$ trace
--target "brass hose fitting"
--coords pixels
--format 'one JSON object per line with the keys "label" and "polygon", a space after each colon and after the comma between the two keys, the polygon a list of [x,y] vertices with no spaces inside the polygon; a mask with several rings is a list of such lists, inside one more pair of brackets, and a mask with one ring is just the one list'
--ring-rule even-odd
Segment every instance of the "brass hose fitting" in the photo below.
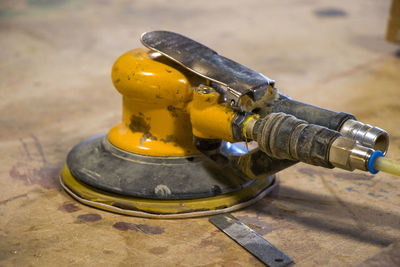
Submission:
{"label": "brass hose fitting", "polygon": [[357,141],[341,136],[340,136],[334,140],[330,148],[329,153],[329,161],[333,166],[352,171],[356,169],[368,171],[368,163],[370,158],[374,151],[373,149],[360,145]]}

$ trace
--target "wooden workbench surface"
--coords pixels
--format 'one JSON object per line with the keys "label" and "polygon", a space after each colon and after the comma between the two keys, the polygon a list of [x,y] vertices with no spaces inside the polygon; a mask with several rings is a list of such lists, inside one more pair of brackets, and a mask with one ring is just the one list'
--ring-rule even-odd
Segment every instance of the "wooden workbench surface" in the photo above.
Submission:
{"label": "wooden workbench surface", "polygon": [[[392,137],[388,157],[400,160],[400,54],[398,48],[384,40],[390,2],[366,0],[350,1],[227,1],[144,1],[11,0],[0,2],[0,263],[4,266],[262,266],[260,262],[208,222],[207,218],[176,220],[153,220],[123,216],[100,211],[77,203],[60,188],[57,179],[68,151],[80,140],[106,131],[121,119],[121,98],[112,85],[110,77],[111,66],[116,58],[126,51],[140,46],[139,39],[141,33],[148,30],[165,29],[182,33],[211,47],[228,57],[240,62],[276,80],[281,91],[301,101],[355,114],[359,120],[386,129]],[[336,169],[330,170],[299,164],[280,173],[280,187],[256,204],[233,214],[294,259],[298,266],[349,266],[363,262],[400,237],[400,180],[382,173],[375,176],[359,172],[350,173]]]}

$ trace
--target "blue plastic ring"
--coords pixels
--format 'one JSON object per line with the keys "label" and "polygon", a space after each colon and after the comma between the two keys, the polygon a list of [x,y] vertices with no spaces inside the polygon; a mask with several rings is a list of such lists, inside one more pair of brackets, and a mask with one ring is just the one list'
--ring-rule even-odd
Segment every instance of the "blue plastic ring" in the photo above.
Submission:
{"label": "blue plastic ring", "polygon": [[378,170],[374,169],[374,165],[376,158],[380,157],[384,157],[383,153],[380,151],[374,151],[371,156],[368,162],[368,169],[370,173],[374,174],[378,173]]}

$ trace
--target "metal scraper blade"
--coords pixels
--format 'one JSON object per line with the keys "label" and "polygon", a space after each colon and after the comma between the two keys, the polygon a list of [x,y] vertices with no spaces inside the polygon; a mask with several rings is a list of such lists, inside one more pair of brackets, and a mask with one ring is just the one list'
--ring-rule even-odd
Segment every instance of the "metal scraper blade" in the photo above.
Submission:
{"label": "metal scraper blade", "polygon": [[295,262],[292,259],[270,243],[236,218],[229,214],[218,214],[220,215],[210,216],[209,221],[222,231],[247,250],[255,256],[261,261],[267,265],[271,267],[278,267],[287,266]]}

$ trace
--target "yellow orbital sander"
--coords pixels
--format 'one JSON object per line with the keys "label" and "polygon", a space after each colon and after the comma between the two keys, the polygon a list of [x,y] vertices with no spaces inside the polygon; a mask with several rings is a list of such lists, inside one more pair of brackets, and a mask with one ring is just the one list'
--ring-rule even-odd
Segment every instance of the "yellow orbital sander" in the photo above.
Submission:
{"label": "yellow orbital sander", "polygon": [[[300,102],[278,92],[274,81],[259,73],[220,55],[211,49],[182,35],[166,31],[154,31],[142,34],[141,41],[146,48],[133,49],[119,57],[112,68],[112,82],[123,98],[123,119],[106,134],[85,140],[74,147],[69,153],[61,175],[61,183],[65,190],[80,202],[98,208],[128,215],[156,218],[176,218],[202,216],[232,211],[249,205],[265,196],[277,183],[275,173],[300,161],[310,164],[327,168],[337,167],[351,171],[355,169],[376,173],[379,166],[387,166],[384,156],[388,147],[388,134],[383,130],[360,122],[351,114],[332,111]],[[385,169],[395,173],[400,168],[394,163]]]}

